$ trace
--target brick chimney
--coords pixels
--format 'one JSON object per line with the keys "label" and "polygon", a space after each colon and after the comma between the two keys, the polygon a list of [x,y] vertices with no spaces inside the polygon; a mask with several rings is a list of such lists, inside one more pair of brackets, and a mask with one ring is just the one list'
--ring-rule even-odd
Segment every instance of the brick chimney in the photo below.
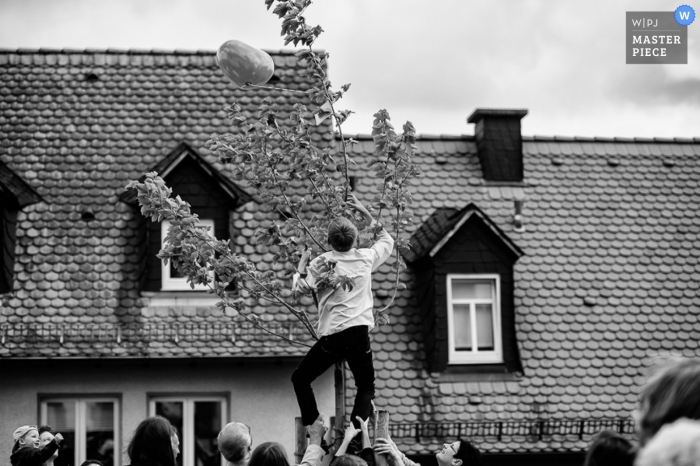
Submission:
{"label": "brick chimney", "polygon": [[525,109],[488,109],[478,108],[468,117],[467,122],[476,124],[475,133],[478,156],[481,164],[484,180],[491,181],[520,182],[524,179],[523,167],[521,124],[520,120],[529,112]]}

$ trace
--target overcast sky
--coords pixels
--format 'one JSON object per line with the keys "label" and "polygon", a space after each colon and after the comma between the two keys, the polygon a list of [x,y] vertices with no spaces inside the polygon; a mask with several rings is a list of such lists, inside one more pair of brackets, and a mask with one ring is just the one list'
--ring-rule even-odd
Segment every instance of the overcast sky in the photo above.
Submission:
{"label": "overcast sky", "polygon": [[[688,27],[689,55],[687,65],[625,65],[625,11],[672,11],[682,3],[658,0],[316,0],[307,13],[309,23],[321,25],[326,31],[316,44],[330,53],[330,77],[336,87],[349,82],[353,86],[339,106],[356,112],[343,127],[350,133],[370,133],[373,112],[386,107],[397,127],[411,119],[420,134],[473,134],[473,126],[466,123],[467,116],[477,107],[526,108],[530,114],[523,119],[524,135],[656,137],[700,137],[700,18]],[[216,50],[225,40],[236,39],[265,50],[283,49],[277,17],[265,9],[264,0],[0,0],[0,48],[113,48]],[[700,14],[700,4],[689,3]]]}

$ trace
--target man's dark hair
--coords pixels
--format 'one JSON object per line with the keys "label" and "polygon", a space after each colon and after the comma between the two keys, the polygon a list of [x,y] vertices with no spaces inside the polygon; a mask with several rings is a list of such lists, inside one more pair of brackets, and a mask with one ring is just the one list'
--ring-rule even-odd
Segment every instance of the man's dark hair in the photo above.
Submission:
{"label": "man's dark hair", "polygon": [[48,432],[52,434],[56,434],[55,433],[52,427],[48,425],[40,425],[38,429],[38,434],[40,435],[45,432]]}
{"label": "man's dark hair", "polygon": [[358,232],[356,226],[348,219],[342,217],[332,221],[328,228],[328,236],[327,240],[329,244],[335,251],[342,252],[347,252],[353,247],[358,236]]}
{"label": "man's dark hair", "polygon": [[132,465],[158,464],[161,466],[175,466],[175,456],[173,451],[171,438],[174,431],[173,427],[167,419],[159,416],[155,416],[146,419],[139,424],[134,433],[127,450]]}
{"label": "man's dark hair", "polygon": [[459,439],[460,445],[458,450],[454,457],[455,458],[462,460],[462,466],[481,466],[482,461],[482,457],[480,451],[473,445],[468,441],[463,439]]}
{"label": "man's dark hair", "polygon": [[641,409],[640,430],[640,440],[643,445],[655,435],[663,425],[671,423],[683,417],[695,420],[700,420],[700,359],[685,359],[678,361],[674,361],[650,380],[642,390],[640,398]]}
{"label": "man's dark hair", "polygon": [[634,462],[634,449],[631,442],[616,432],[606,430],[597,434],[592,441],[587,451],[584,463],[584,466],[633,466]]}

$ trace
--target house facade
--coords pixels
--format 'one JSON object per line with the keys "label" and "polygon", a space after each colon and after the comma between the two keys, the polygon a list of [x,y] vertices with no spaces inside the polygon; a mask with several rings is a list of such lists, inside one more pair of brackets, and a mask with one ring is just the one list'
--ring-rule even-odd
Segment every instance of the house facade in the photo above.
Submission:
{"label": "house facade", "polygon": [[[205,290],[191,290],[178,273],[155,258],[165,226],[144,220],[124,185],[156,170],[215,232],[262,267],[270,267],[271,253],[253,243],[255,229],[274,219],[243,186],[233,181],[205,144],[210,135],[229,131],[223,107],[235,101],[252,115],[260,98],[271,97],[282,118],[304,95],[279,89],[307,89],[293,53],[273,52],[276,70],[271,89],[233,90],[220,72],[212,52],[21,50],[0,52],[0,164],[3,222],[2,306],[0,316],[0,429],[9,432],[20,424],[49,423],[69,439],[59,458],[74,466],[87,457],[100,457],[110,465],[126,461],[122,451],[137,423],[150,414],[164,414],[181,430],[183,466],[219,463],[213,438],[224,423],[238,419],[251,425],[255,443],[276,439],[293,453],[296,404],[289,377],[307,348],[272,338],[241,321],[233,310],[220,311]],[[415,218],[403,281],[408,284],[389,311],[391,322],[372,331],[378,407],[389,411],[392,437],[403,452],[427,465],[445,440],[468,437],[485,452],[488,464],[579,464],[592,434],[609,428],[634,438],[634,424],[630,416],[652,358],[667,355],[700,356],[700,216],[700,139],[654,139],[522,137],[520,123],[527,110],[476,109],[467,120],[475,126],[474,136],[420,136],[415,157],[423,172],[412,187]],[[375,150],[370,136],[355,135],[353,181],[358,197],[367,199],[377,189],[361,168]],[[249,299],[247,304],[299,343],[311,344],[311,338],[283,311]],[[389,300],[393,278],[387,265],[374,275],[375,305]],[[332,415],[334,395],[332,373],[315,385],[324,413]],[[327,122],[312,136],[320,147],[338,145]],[[347,370],[346,405],[351,406],[354,395],[351,375]],[[9,445],[0,445],[0,455],[9,456]]]}
{"label": "house facade", "polygon": [[[295,443],[294,418],[299,414],[290,378],[307,347],[269,336],[246,322],[231,309],[222,311],[214,305],[219,300],[200,288],[192,290],[183,277],[155,257],[167,225],[146,221],[125,185],[155,170],[219,238],[230,239],[233,249],[268,268],[271,255],[252,240],[255,230],[267,217],[256,200],[227,176],[225,168],[203,147],[211,135],[229,131],[224,107],[236,102],[252,115],[262,97],[273,98],[282,116],[304,101],[304,94],[267,90],[235,90],[219,70],[212,52],[99,51],[34,51],[0,52],[1,152],[3,232],[2,304],[0,328],[0,430],[10,432],[20,425],[38,423],[50,425],[65,436],[57,465],[78,465],[87,458],[101,459],[108,466],[128,463],[124,450],[137,423],[152,414],[167,416],[180,432],[182,466],[221,464],[214,438],[223,425],[233,420],[250,424],[255,441],[274,440],[283,444],[291,456]],[[249,299],[248,307],[270,321],[269,329],[288,333],[296,343],[311,344],[311,337],[286,313]],[[309,83],[298,78],[298,63],[292,53],[273,53],[277,72],[272,82],[303,92]],[[316,383],[321,409],[330,416],[334,408],[333,373]],[[332,136],[326,124],[313,137],[318,145],[331,144]],[[0,443],[0,457],[9,458],[11,443]],[[239,291],[232,285],[228,291],[236,298]]]}

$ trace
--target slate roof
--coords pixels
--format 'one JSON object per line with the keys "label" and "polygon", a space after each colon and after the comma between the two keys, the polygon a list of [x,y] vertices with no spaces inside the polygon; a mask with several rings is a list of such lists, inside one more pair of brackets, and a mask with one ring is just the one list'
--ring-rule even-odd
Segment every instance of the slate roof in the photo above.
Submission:
{"label": "slate roof", "polygon": [[0,159],[0,199],[4,198],[8,201],[11,200],[16,204],[17,208],[22,208],[28,205],[41,201],[41,197],[19,176],[15,173],[4,163]]}
{"label": "slate roof", "polygon": [[439,208],[434,210],[432,214],[417,227],[410,238],[411,249],[402,250],[402,255],[407,262],[411,263],[429,254],[434,254],[433,249],[440,247],[442,243],[458,230],[465,219],[472,215],[476,215],[482,219],[487,226],[509,246],[516,256],[522,255],[522,251],[489,219],[475,204],[470,203],[461,210],[453,208]]}
{"label": "slate roof", "polygon": [[[22,209],[18,217],[17,240],[19,247],[15,264],[15,293],[4,296],[0,316],[0,358],[43,357],[107,357],[300,356],[306,349],[260,333],[215,308],[192,306],[152,306],[152,297],[139,294],[138,287],[143,240],[137,233],[141,213],[119,199],[127,182],[169,162],[178,148],[188,145],[224,174],[226,170],[204,146],[211,135],[229,132],[229,126],[224,107],[236,102],[251,115],[262,97],[267,96],[281,109],[279,120],[284,121],[295,103],[309,104],[303,93],[235,89],[219,70],[213,51],[83,50],[40,50],[0,50],[0,160],[30,184],[45,200]],[[235,240],[254,262],[262,262],[272,257],[252,243],[253,232],[267,216],[256,202],[248,202],[236,215],[234,227],[242,233]],[[309,85],[297,74],[300,67],[292,52],[271,52],[276,68],[273,85],[304,91]],[[310,338],[284,314],[275,318],[281,329],[308,343]],[[328,145],[333,138],[326,123],[312,135],[319,146]],[[252,310],[272,316],[280,312],[249,300]]]}
{"label": "slate roof", "polygon": [[[416,159],[424,173],[414,188],[418,229],[445,231],[451,213],[473,202],[525,253],[514,266],[516,331],[524,371],[521,377],[455,380],[426,372],[417,300],[411,294],[411,273],[404,274],[408,287],[390,311],[392,325],[380,328],[373,338],[377,376],[377,406],[389,409],[394,435],[402,450],[415,454],[434,454],[444,438],[456,438],[459,423],[493,422],[491,434],[473,437],[483,450],[492,452],[553,451],[583,451],[592,434],[603,428],[619,427],[620,421],[604,424],[603,420],[620,419],[631,439],[634,426],[629,416],[635,405],[651,357],[669,352],[690,357],[700,357],[700,191],[700,138],[689,139],[523,137],[525,178],[522,184],[483,182],[473,137],[423,136],[419,141]],[[531,422],[532,432],[495,437],[498,421]],[[540,441],[536,428],[539,420],[554,426],[570,421],[567,435],[545,435]],[[417,430],[400,423],[442,426],[442,435],[420,436]],[[388,297],[389,281],[382,273],[375,276],[378,302]],[[362,142],[353,148],[358,159],[373,152],[371,138],[358,136]],[[513,222],[516,199],[523,202],[523,230],[517,232]],[[579,438],[576,420],[600,421]],[[360,181],[357,190],[367,195],[370,188]],[[473,432],[472,427],[462,424],[462,433]],[[348,390],[349,405],[355,390]]]}
{"label": "slate roof", "polygon": [[[394,439],[407,454],[432,454],[444,437],[455,437],[464,422],[555,422],[630,418],[649,357],[667,352],[700,357],[700,298],[697,293],[700,281],[700,139],[623,139],[528,137],[523,142],[525,177],[524,183],[484,183],[473,136],[421,136],[416,157],[424,173],[414,188],[417,228],[440,208],[459,210],[473,202],[524,254],[515,265],[515,302],[518,343],[524,374],[493,380],[454,380],[425,372],[421,327],[409,269],[403,276],[408,285],[390,312],[392,323],[373,332],[378,407],[390,410]],[[25,208],[19,215],[15,294],[4,297],[0,317],[0,358],[126,356],[198,357],[302,355],[304,351],[250,334],[211,308],[155,308],[137,290],[140,239],[134,234],[138,213],[117,198],[127,181],[139,177],[185,141],[216,167],[222,168],[203,147],[210,134],[228,130],[222,107],[236,97],[250,112],[257,91],[232,91],[216,67],[213,52],[105,51],[0,51],[0,159],[31,185],[45,201]],[[581,451],[591,435],[509,432],[507,424],[500,439],[490,432],[473,438],[486,452],[549,451]],[[267,216],[250,201],[233,223],[240,232],[239,245],[254,261],[267,261],[271,257],[252,245],[252,233]],[[273,53],[281,85],[302,87],[291,53]],[[357,136],[357,192],[366,197],[373,189],[359,167],[373,150],[370,136]],[[378,306],[388,298],[391,287],[387,266],[375,275],[375,299]],[[523,201],[523,229],[517,232],[513,224],[514,200]],[[270,91],[278,104],[289,105],[296,96]],[[319,144],[332,143],[328,129],[315,134]],[[417,430],[416,426],[442,426],[442,431]],[[75,336],[92,332],[92,344]],[[96,219],[80,220],[89,209]],[[346,395],[351,406],[353,389]]]}

